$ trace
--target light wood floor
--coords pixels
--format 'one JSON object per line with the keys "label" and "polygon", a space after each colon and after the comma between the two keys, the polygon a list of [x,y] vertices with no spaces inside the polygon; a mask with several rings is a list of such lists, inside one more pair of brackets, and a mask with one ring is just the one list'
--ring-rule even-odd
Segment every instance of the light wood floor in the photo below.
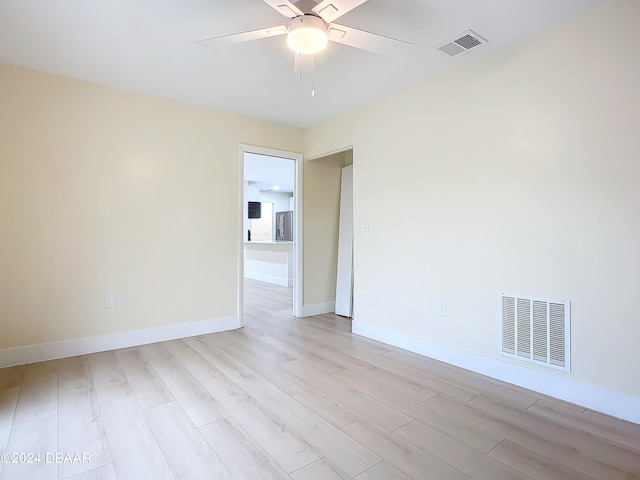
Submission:
{"label": "light wood floor", "polygon": [[[247,281],[246,328],[234,331],[0,370],[0,454],[41,452],[41,464],[0,463],[0,480],[107,479],[159,480],[164,479],[422,480],[427,479],[640,479],[640,427],[351,334],[349,321],[331,314],[298,320],[291,317],[291,289]],[[90,454],[90,462],[60,463],[46,462],[45,452]]]}

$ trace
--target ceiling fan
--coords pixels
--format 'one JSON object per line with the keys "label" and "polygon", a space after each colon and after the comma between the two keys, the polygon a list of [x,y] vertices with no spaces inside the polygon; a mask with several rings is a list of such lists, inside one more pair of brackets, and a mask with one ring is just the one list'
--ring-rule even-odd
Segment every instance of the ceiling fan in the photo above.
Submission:
{"label": "ceiling fan", "polygon": [[290,48],[298,55],[313,55],[323,50],[330,41],[377,53],[385,54],[391,52],[400,45],[411,45],[408,42],[376,34],[332,22],[362,4],[368,0],[299,0],[294,3],[287,0],[264,0],[267,4],[289,20],[287,24],[239,33],[205,39],[195,42],[201,47],[210,47],[220,44],[231,44],[278,36],[287,35],[287,42]]}

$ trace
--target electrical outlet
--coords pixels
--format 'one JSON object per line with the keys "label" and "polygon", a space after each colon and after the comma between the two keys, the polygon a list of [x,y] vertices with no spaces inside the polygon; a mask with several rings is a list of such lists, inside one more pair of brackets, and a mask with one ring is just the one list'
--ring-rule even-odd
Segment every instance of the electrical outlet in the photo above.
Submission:
{"label": "electrical outlet", "polygon": [[108,295],[107,295],[105,299],[105,308],[109,309],[110,308],[116,308],[116,296],[112,294]]}
{"label": "electrical outlet", "polygon": [[364,232],[369,232],[369,224],[368,220],[363,220],[361,224],[361,231]]}
{"label": "electrical outlet", "polygon": [[440,300],[439,303],[439,315],[445,317],[447,316],[447,301],[445,300]]}

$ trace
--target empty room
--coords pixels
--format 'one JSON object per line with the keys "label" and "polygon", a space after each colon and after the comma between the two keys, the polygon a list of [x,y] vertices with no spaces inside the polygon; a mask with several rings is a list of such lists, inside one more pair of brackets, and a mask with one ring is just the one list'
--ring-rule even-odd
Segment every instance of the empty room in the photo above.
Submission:
{"label": "empty room", "polygon": [[640,23],[640,1],[631,0],[244,0],[84,1],[4,0],[0,6],[0,480],[226,479],[241,480],[640,479],[640,86],[640,56],[632,50]]}

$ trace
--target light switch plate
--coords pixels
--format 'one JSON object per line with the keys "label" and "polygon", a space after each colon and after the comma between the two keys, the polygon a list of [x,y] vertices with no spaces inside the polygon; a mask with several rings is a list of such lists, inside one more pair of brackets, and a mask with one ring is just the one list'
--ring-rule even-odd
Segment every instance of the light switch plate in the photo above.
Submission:
{"label": "light switch plate", "polygon": [[105,308],[109,309],[110,308],[116,308],[116,296],[114,295],[107,295],[105,299]]}
{"label": "light switch plate", "polygon": [[447,301],[445,300],[440,300],[439,303],[439,315],[445,317],[447,316]]}
{"label": "light switch plate", "polygon": [[369,224],[368,220],[364,220],[363,222],[362,220],[361,228],[362,232],[368,232],[369,230]]}

